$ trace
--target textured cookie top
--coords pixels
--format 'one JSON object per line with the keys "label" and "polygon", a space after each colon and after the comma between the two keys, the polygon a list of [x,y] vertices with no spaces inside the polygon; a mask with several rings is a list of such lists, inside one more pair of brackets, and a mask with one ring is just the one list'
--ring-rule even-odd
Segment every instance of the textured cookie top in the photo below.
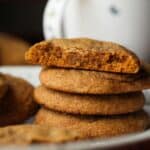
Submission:
{"label": "textured cookie top", "polygon": [[149,89],[150,87],[150,75],[143,71],[138,73],[139,74],[133,74],[129,75],[123,74],[116,73],[118,74],[110,73],[93,71],[81,70],[70,69],[50,68],[46,68],[41,71],[40,76],[40,80],[42,84],[48,88],[60,91],[68,92],[72,93],[89,94],[116,94],[132,92],[140,91],[145,89]]}
{"label": "textured cookie top", "polygon": [[45,107],[52,110],[69,113],[70,114],[74,114],[93,115],[111,115],[126,114],[137,111],[142,109],[145,100],[144,95],[142,92],[129,93],[125,94],[101,95],[89,95],[77,94],[61,92],[45,88],[44,86],[38,86],[34,91],[34,95],[36,102]]}
{"label": "textured cookie top", "polygon": [[129,73],[137,73],[140,69],[140,62],[136,55],[124,47],[115,43],[110,42],[98,41],[90,39],[84,38],[79,38],[77,39],[54,39],[49,41],[45,41],[38,43],[34,45],[26,52],[25,59],[29,62],[33,64],[38,64],[46,66],[52,66],[68,68],[85,69],[89,70],[104,71],[112,72]]}
{"label": "textured cookie top", "polygon": [[0,128],[0,144],[24,144],[41,143],[58,143],[70,141],[77,139],[80,137],[78,133],[76,132],[64,129],[55,128],[51,128],[47,126],[33,125],[17,125],[15,126],[11,126]]}

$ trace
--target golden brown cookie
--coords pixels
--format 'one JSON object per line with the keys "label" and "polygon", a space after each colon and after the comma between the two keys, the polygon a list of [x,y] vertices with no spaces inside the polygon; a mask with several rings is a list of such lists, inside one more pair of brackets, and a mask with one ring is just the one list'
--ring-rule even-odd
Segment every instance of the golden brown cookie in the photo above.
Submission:
{"label": "golden brown cookie", "polygon": [[25,64],[25,61],[24,56],[26,49],[27,51],[30,45],[26,42],[23,40],[19,38],[17,38],[8,34],[0,33],[0,65],[21,65]]}
{"label": "golden brown cookie", "polygon": [[138,77],[138,75],[132,75],[127,77],[127,76],[120,74],[108,73],[92,71],[83,70],[65,69],[50,68],[46,68],[41,71],[40,76],[41,83],[47,87],[56,90],[67,92],[77,93],[90,94],[115,94],[133,92],[140,91],[144,89],[149,89],[150,87],[150,75],[144,74]]}
{"label": "golden brown cookie", "polygon": [[106,115],[121,114],[125,114],[130,112],[134,112],[142,109],[145,100],[144,96],[142,92],[130,93],[126,94],[114,95],[86,95],[72,94],[61,92],[56,91],[48,89],[43,86],[38,86],[34,91],[34,95],[36,102],[50,109],[63,112],[75,114],[97,115]]}
{"label": "golden brown cookie", "polygon": [[8,88],[4,75],[0,73],[0,100],[1,102],[2,98],[6,92],[7,90],[7,86]]}
{"label": "golden brown cookie", "polygon": [[126,134],[143,131],[149,126],[149,117],[147,113],[143,111],[126,115],[114,116],[86,116],[74,115],[70,115],[62,113],[60,113],[49,110],[42,108],[38,113],[36,117],[35,123],[38,124],[44,125],[46,124],[52,127],[59,127],[68,129],[75,130],[81,133],[83,137],[87,138],[90,137],[102,137],[100,138],[107,137],[116,136],[124,134]]}
{"label": "golden brown cookie", "polygon": [[38,105],[34,102],[33,97],[33,86],[26,81],[20,78],[14,77],[9,75],[5,75],[5,77],[8,87],[7,93],[5,95],[2,99],[2,101],[0,107],[0,126],[2,126],[14,124],[21,123],[23,122],[30,117],[37,111]]}
{"label": "golden brown cookie", "polygon": [[74,131],[65,129],[57,128],[53,128],[48,126],[34,125],[17,125],[15,126],[11,126],[0,128],[0,144],[27,144],[44,143],[60,143],[67,142],[79,139],[80,138],[80,134]]}
{"label": "golden brown cookie", "polygon": [[99,41],[86,38],[80,38],[76,39],[55,39],[48,41],[44,41],[36,44],[31,47],[26,54],[25,57],[27,61],[33,64],[38,64],[46,66],[53,66],[67,68],[86,69],[90,70],[103,71],[115,72],[130,73],[137,73],[140,69],[140,62],[136,55],[124,47],[115,43],[109,42]]}

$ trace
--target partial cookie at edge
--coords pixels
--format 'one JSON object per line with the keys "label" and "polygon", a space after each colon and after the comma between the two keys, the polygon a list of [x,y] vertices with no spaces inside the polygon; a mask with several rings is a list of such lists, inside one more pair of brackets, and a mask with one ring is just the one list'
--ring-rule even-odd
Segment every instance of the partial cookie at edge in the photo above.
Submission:
{"label": "partial cookie at edge", "polygon": [[5,94],[8,88],[8,86],[3,74],[0,73],[0,100],[1,102],[2,98]]}
{"label": "partial cookie at edge", "polygon": [[35,125],[31,124],[33,125],[23,125],[9,126],[1,128],[0,129],[0,145],[17,144],[21,145],[22,144],[27,144],[44,143],[62,143],[72,141],[79,139],[80,139],[80,134],[74,131],[70,130],[63,129],[57,128],[52,128],[48,126]]}
{"label": "partial cookie at edge", "polygon": [[4,97],[3,96],[2,102],[0,108],[0,126],[22,123],[36,112],[38,108],[38,104],[33,100],[33,86],[29,83],[26,81],[20,78],[5,74],[5,78],[8,85],[8,90]]}

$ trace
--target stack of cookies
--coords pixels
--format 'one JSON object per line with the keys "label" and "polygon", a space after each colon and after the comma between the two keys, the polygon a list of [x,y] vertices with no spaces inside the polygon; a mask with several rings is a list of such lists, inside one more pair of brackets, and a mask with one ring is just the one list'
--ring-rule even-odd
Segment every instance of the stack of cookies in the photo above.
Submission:
{"label": "stack of cookies", "polygon": [[33,64],[39,64],[44,66],[40,74],[41,85],[34,90],[35,101],[43,106],[36,116],[35,123],[40,124],[47,124],[53,127],[58,127],[77,130],[86,138],[97,137],[108,137],[137,132],[145,130],[149,125],[149,116],[143,109],[145,98],[141,90],[150,88],[150,77],[146,70],[142,69],[140,62],[136,55],[121,45],[109,42],[102,42],[90,39],[82,38],[80,39],[55,39],[38,43],[31,47],[26,54],[26,60]]}

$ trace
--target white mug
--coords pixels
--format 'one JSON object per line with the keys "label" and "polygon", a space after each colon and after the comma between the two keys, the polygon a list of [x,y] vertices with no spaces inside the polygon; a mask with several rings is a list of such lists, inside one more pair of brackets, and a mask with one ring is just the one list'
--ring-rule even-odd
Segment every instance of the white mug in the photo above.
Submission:
{"label": "white mug", "polygon": [[49,0],[46,7],[44,14],[43,27],[45,38],[48,39],[56,37],[58,38],[63,37],[67,38],[74,37],[86,37],[93,38],[101,40],[111,41],[119,43],[127,47],[136,53],[141,59],[150,63],[150,0]]}

